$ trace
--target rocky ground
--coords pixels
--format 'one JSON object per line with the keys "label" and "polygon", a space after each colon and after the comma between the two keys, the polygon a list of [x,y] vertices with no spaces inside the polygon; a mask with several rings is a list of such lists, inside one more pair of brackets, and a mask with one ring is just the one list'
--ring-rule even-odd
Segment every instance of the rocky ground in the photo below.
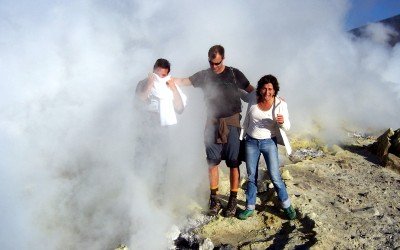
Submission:
{"label": "rocky ground", "polygon": [[[390,169],[382,167],[378,158],[367,150],[366,146],[374,142],[376,137],[353,136],[342,146],[322,147],[299,141],[293,143],[296,150],[292,160],[284,159],[282,169],[284,178],[292,201],[298,213],[298,219],[290,222],[284,218],[277,202],[274,190],[268,187],[268,181],[261,180],[256,210],[257,214],[244,221],[234,218],[225,218],[220,215],[213,218],[204,215],[204,211],[198,213],[191,219],[204,222],[195,228],[187,228],[175,242],[177,249],[193,248],[208,249],[330,249],[400,249],[400,174]],[[244,189],[239,191],[239,208],[244,210],[245,202]],[[221,187],[221,194],[229,194],[226,174]],[[226,203],[228,197],[222,196]],[[266,166],[260,166],[262,170]]]}

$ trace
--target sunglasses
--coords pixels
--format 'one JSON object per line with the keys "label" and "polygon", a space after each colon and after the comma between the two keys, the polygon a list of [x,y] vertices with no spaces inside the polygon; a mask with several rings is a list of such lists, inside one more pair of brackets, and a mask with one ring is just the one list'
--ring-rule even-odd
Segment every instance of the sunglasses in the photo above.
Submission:
{"label": "sunglasses", "polygon": [[212,66],[217,66],[221,64],[223,60],[223,58],[221,61],[217,63],[213,63],[212,61],[209,61],[209,64]]}

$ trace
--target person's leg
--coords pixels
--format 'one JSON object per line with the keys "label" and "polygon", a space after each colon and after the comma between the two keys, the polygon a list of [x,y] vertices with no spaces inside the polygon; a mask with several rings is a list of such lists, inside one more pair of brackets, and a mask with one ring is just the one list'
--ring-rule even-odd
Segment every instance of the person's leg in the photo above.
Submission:
{"label": "person's leg", "polygon": [[217,215],[222,208],[218,193],[219,177],[219,169],[218,165],[211,165],[209,168],[209,177],[210,191],[209,208],[208,215],[213,216]]}
{"label": "person's leg", "polygon": [[261,151],[265,159],[269,175],[276,191],[281,204],[285,214],[288,219],[296,219],[296,213],[292,206],[291,207],[291,202],[288,196],[287,190],[280,173],[279,167],[278,150],[277,145],[275,140],[271,139],[263,140],[261,144]]}
{"label": "person's leg", "polygon": [[209,208],[208,215],[212,216],[217,215],[222,208],[222,207],[218,194],[219,173],[219,169],[218,165],[214,165],[209,167],[209,175],[210,189],[210,193]]}
{"label": "person's leg", "polygon": [[219,181],[219,169],[218,165],[214,165],[209,167],[209,176],[210,188],[211,190],[216,189],[218,189]]}
{"label": "person's leg", "polygon": [[239,187],[240,173],[239,167],[234,167],[236,168],[230,168],[230,191],[233,192],[237,192]]}
{"label": "person's leg", "polygon": [[260,151],[258,145],[258,141],[259,140],[247,137],[246,142],[246,168],[248,176],[246,194],[246,208],[250,210],[254,210],[255,209],[257,190],[258,171],[258,167],[260,155]]}
{"label": "person's leg", "polygon": [[218,166],[221,161],[222,144],[215,144],[215,132],[216,127],[211,125],[206,127],[205,132],[205,143],[207,159],[209,170],[208,168],[209,178],[210,192],[209,209],[208,214],[212,216],[218,214],[222,207],[219,198],[218,194],[219,176],[219,168]]}
{"label": "person's leg", "polygon": [[247,178],[246,201],[246,210],[240,213],[238,217],[243,220],[247,218],[252,215],[255,209],[257,190],[258,168],[259,159],[260,155],[260,151],[258,147],[258,140],[247,136],[245,145],[246,153],[246,167],[248,178]]}
{"label": "person's leg", "polygon": [[[146,188],[152,201],[154,201],[155,205],[160,206],[164,204],[164,200],[167,169],[168,159],[169,137],[169,131],[167,127],[162,127],[157,124],[152,126],[151,125],[152,132],[147,134],[143,133],[145,135],[140,142],[141,143],[137,148],[139,151],[135,159],[139,161],[140,171],[138,171],[138,175],[146,184]],[[150,132],[150,124],[144,131]]]}
{"label": "person's leg", "polygon": [[267,170],[278,196],[278,198],[282,204],[282,208],[286,208],[290,206],[290,201],[287,192],[286,187],[281,177],[279,166],[278,151],[277,146],[272,139],[266,139],[261,141],[260,148],[261,152],[263,155],[266,162]]}
{"label": "person's leg", "polygon": [[226,159],[226,164],[230,169],[230,190],[234,192],[238,191],[240,179],[240,175],[239,166],[241,163],[238,159],[239,152],[240,146],[239,133],[240,135],[240,128],[239,128],[232,126],[228,126],[229,130],[228,138],[228,142],[224,145],[223,144],[222,152],[223,158]]}
{"label": "person's leg", "polygon": [[239,186],[240,179],[240,175],[239,166],[241,162],[238,159],[240,145],[239,134],[241,129],[233,126],[228,126],[229,130],[228,138],[228,142],[223,146],[223,151],[222,155],[223,155],[226,161],[226,165],[230,168],[230,194],[228,202],[226,209],[224,213],[226,217],[231,217],[236,214],[237,202],[237,194]]}
{"label": "person's leg", "polygon": [[223,214],[227,217],[231,217],[235,216],[236,212],[237,204],[237,196],[239,184],[240,172],[238,167],[231,167],[230,170],[230,194],[227,206]]}
{"label": "person's leg", "polygon": [[154,176],[156,183],[156,200],[159,205],[165,204],[164,199],[165,201],[166,192],[165,188],[167,184],[167,178],[168,160],[170,153],[171,145],[170,147],[169,127],[167,126],[159,128],[157,136],[158,140],[153,142],[153,146],[156,153],[152,157],[156,163],[156,173]]}

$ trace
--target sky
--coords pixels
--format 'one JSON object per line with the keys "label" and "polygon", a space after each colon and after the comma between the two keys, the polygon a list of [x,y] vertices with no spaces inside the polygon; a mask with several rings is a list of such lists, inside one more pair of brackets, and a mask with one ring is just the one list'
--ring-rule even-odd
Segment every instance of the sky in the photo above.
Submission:
{"label": "sky", "polygon": [[350,2],[351,6],[346,16],[346,21],[345,26],[347,30],[350,30],[364,25],[382,20],[400,14],[400,1],[396,0],[351,0]]}
{"label": "sky", "polygon": [[[389,47],[385,42],[394,30],[382,25],[369,25],[366,30],[373,39],[357,39],[347,32],[350,27],[366,24],[354,14],[348,15],[352,3],[346,0],[262,1],[122,1],[20,1],[2,0],[0,6],[0,204],[0,249],[112,249],[123,243],[134,249],[166,249],[171,242],[166,236],[173,226],[183,226],[194,208],[206,209],[209,192],[203,142],[205,112],[202,91],[189,87],[183,89],[188,98],[188,104],[177,125],[171,129],[172,147],[165,175],[167,180],[163,190],[168,197],[163,205],[156,203],[160,195],[153,190],[159,183],[154,177],[160,167],[149,162],[148,168],[137,170],[135,154],[147,142],[137,138],[146,134],[137,123],[142,117],[134,107],[134,90],[138,82],[147,76],[157,58],[163,57],[171,61],[171,76],[188,76],[208,66],[207,51],[213,44],[222,44],[226,50],[225,64],[240,69],[254,86],[263,75],[274,74],[280,82],[280,94],[287,101],[292,129],[288,133],[290,139],[300,134],[312,139],[317,138],[331,145],[346,137],[348,132],[368,132],[400,127],[398,112],[400,101],[400,46]],[[371,7],[359,6],[350,12],[365,13]]]}

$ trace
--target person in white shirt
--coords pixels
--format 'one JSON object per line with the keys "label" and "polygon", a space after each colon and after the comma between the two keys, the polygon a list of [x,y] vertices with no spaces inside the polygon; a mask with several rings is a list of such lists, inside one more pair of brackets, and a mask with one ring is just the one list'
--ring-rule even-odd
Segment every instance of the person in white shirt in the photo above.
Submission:
{"label": "person in white shirt", "polygon": [[165,182],[165,172],[168,161],[169,149],[171,148],[170,131],[170,127],[177,124],[177,115],[182,113],[186,104],[186,97],[174,81],[169,74],[171,66],[168,60],[161,58],[154,63],[153,72],[149,74],[147,78],[139,82],[135,90],[136,100],[136,109],[138,116],[136,120],[136,124],[138,135],[136,139],[135,160],[135,170],[136,174],[146,180],[155,193],[156,200],[162,203],[164,194],[163,189]]}
{"label": "person in white shirt", "polygon": [[[181,114],[183,111],[186,104],[186,97],[175,83],[169,74],[170,70],[170,64],[168,60],[161,58],[154,63],[153,72],[149,74],[148,78],[139,82],[136,89],[136,95],[144,102],[148,105],[148,111],[159,113],[160,117],[160,124],[163,126],[172,125],[176,124],[176,119],[175,112]],[[171,113],[170,107],[172,107],[172,111]],[[173,117],[171,119],[167,116]],[[164,121],[166,120],[172,120],[170,121]]]}
{"label": "person in white shirt", "polygon": [[[249,99],[248,107],[244,123],[246,166],[248,177],[246,196],[246,209],[238,215],[239,219],[246,219],[254,213],[256,201],[257,189],[258,165],[261,153],[263,154],[269,174],[285,214],[288,219],[296,219],[296,213],[288,196],[285,184],[282,180],[279,168],[277,138],[287,138],[283,130],[289,130],[290,126],[289,115],[286,102],[278,97],[279,85],[277,78],[272,75],[266,75],[259,80],[256,91],[250,94]],[[287,145],[289,140],[286,140]]]}

